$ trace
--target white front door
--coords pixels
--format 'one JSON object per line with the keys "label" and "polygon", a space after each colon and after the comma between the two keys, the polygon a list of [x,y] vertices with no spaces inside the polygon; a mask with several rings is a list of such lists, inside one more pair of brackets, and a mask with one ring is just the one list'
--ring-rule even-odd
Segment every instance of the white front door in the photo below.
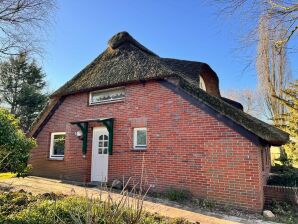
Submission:
{"label": "white front door", "polygon": [[108,168],[108,147],[109,135],[108,130],[104,127],[95,127],[97,128],[93,128],[93,132],[92,153],[91,174],[91,181],[106,182],[107,182]]}

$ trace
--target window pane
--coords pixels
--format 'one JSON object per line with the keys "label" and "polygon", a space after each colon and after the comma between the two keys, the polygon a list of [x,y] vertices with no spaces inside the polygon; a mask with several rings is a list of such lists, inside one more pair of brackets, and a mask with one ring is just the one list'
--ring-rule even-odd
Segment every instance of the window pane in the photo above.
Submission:
{"label": "window pane", "polygon": [[202,90],[206,91],[206,88],[205,83],[202,77],[200,75],[199,77],[199,86]]}
{"label": "window pane", "polygon": [[104,140],[108,140],[108,136],[106,135],[104,135]]}
{"label": "window pane", "polygon": [[102,154],[102,148],[98,148],[98,154]]}
{"label": "window pane", "polygon": [[100,135],[99,138],[99,140],[103,140],[103,135]]}
{"label": "window pane", "polygon": [[107,154],[108,150],[108,148],[104,148],[104,150],[103,154]]}
{"label": "window pane", "polygon": [[102,147],[103,146],[103,142],[101,141],[99,141],[99,147]]}
{"label": "window pane", "polygon": [[137,145],[146,145],[146,130],[138,130],[137,133]]}
{"label": "window pane", "polygon": [[65,141],[65,135],[54,135],[54,140],[53,145],[54,143],[53,150],[53,155],[64,155]]}
{"label": "window pane", "polygon": [[108,146],[108,142],[106,140],[104,143],[104,147],[107,147]]}

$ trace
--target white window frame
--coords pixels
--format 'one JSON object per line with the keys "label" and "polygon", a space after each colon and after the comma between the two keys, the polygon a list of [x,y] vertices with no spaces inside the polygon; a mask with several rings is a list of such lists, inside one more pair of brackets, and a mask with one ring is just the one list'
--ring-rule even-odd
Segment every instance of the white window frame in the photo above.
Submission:
{"label": "white window frame", "polygon": [[[145,127],[141,127],[143,128],[134,128],[133,133],[134,149],[139,150],[143,150],[147,149],[148,141],[148,135],[147,128]],[[140,130],[145,130],[146,132],[146,144],[144,145],[138,145],[137,142],[137,131],[139,131]]]}
{"label": "white window frame", "polygon": [[[117,102],[125,100],[124,99],[126,94],[125,89],[124,87],[116,87],[118,88],[113,88],[101,90],[93,91],[89,93],[89,105],[92,105],[103,104]],[[98,93],[102,93],[111,91],[115,91],[113,90],[123,90],[124,94],[124,97],[112,100],[105,100],[98,102],[93,102],[92,99],[92,95]]]}
{"label": "white window frame", "polygon": [[57,135],[65,135],[66,138],[66,132],[52,132],[51,135],[50,150],[50,159],[62,160],[64,157],[64,155],[58,155],[58,156],[53,154],[54,144],[54,136]]}

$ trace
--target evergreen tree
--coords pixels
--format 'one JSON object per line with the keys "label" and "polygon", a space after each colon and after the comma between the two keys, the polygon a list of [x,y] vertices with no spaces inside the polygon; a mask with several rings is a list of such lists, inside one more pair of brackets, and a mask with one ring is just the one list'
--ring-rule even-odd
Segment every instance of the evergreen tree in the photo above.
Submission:
{"label": "evergreen tree", "polygon": [[20,120],[21,126],[25,132],[29,128],[33,121],[44,106],[47,100],[47,96],[44,90],[46,86],[45,75],[42,70],[34,61],[30,61],[25,53],[20,53],[18,56],[10,57],[8,61],[1,63],[0,68],[0,97],[2,106],[7,107],[10,111],[10,113],[14,114]]}
{"label": "evergreen tree", "polygon": [[297,164],[298,166],[298,80],[297,80],[289,86],[284,92],[285,93],[285,97],[284,99],[278,98],[281,104],[285,105],[287,110],[288,111],[284,114],[280,115],[280,117],[278,118],[281,122],[280,128],[286,132],[290,135],[290,142],[282,147],[285,149],[286,154],[286,158],[281,158],[282,162],[285,162],[292,165],[293,164]]}

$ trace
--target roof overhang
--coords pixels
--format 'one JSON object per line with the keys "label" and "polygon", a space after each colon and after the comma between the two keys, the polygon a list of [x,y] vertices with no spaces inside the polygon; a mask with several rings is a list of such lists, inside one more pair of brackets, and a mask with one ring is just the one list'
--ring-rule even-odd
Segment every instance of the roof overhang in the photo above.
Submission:
{"label": "roof overhang", "polygon": [[84,120],[69,122],[72,124],[84,123],[97,122],[102,122],[110,120],[112,120],[115,118],[96,118],[94,119],[84,119]]}

